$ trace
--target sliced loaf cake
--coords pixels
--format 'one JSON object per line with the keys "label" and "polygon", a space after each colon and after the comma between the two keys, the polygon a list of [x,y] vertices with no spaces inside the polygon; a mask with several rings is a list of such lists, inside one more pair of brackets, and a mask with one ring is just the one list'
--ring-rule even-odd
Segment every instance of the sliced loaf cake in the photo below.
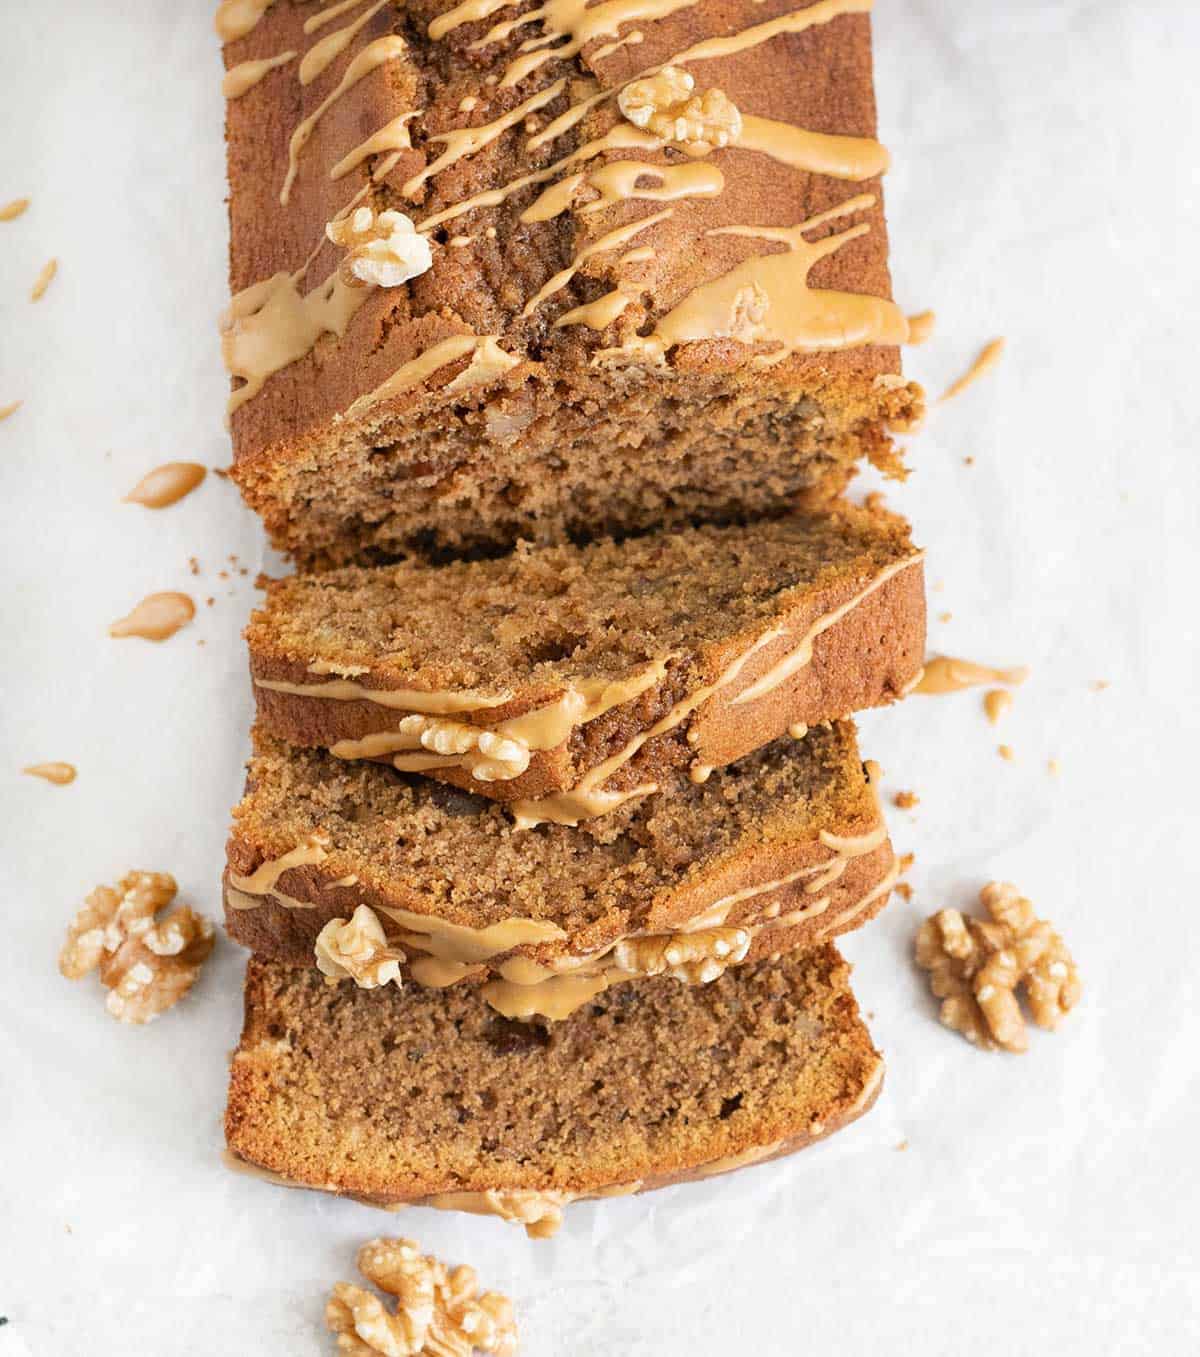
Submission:
{"label": "sliced loaf cake", "polygon": [[338,758],[377,758],[515,805],[519,816],[568,824],[603,813],[690,762],[696,779],[798,726],[808,726],[896,699],[918,678],[924,650],[923,566],[902,519],[845,505],[829,513],[800,513],[750,526],[702,528],[582,547],[526,548],[499,560],[341,570],[274,581],[247,631],[259,723],[264,729],[297,745],[329,747]]}
{"label": "sliced loaf cake", "polygon": [[349,1195],[383,1207],[408,1203],[494,1214],[523,1224],[534,1237],[552,1233],[570,1200],[632,1193],[728,1171],[798,1150],[860,1116],[874,1101],[884,1072],[848,985],[849,969],[831,944],[777,963],[743,967],[700,989],[644,980],[601,995],[567,1022],[550,1025],[507,1021],[462,990],[328,988],[317,973],[251,959],[246,976],[244,1030],[231,1070],[225,1134],[233,1160],[289,1183]]}
{"label": "sliced loaf cake", "polygon": [[610,815],[573,828],[552,824],[521,830],[500,805],[426,778],[368,762],[347,763],[319,750],[296,750],[259,731],[245,798],[234,812],[225,884],[226,924],[232,937],[266,958],[312,967],[321,933],[333,920],[351,921],[361,905],[377,916],[376,947],[421,985],[483,984],[483,998],[510,1017],[562,1017],[615,983],[662,973],[690,982],[710,980],[727,966],[815,943],[861,925],[884,905],[895,873],[892,850],[851,723],[835,723],[767,746],[699,784],[678,773],[663,795],[630,800]]}

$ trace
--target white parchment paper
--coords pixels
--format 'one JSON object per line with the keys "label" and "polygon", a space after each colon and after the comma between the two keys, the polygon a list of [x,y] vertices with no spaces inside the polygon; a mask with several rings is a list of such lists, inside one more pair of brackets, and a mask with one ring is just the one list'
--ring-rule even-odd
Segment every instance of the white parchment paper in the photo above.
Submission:
{"label": "white parchment paper", "polygon": [[[0,902],[5,958],[0,1014],[0,1356],[329,1353],[320,1315],[330,1283],[353,1274],[353,1249],[372,1233],[404,1231],[516,1297],[527,1354],[874,1353],[1195,1353],[1200,1336],[1197,816],[1197,455],[1197,15],[1181,3],[881,1],[877,15],[877,62],[897,297],[909,310],[937,309],[937,336],[907,362],[935,396],[994,335],[1009,338],[1003,363],[911,440],[912,480],[887,492],[929,550],[931,649],[1035,671],[1001,729],[986,725],[977,693],[913,701],[861,721],[864,748],[920,806],[891,816],[897,848],[915,851],[914,894],[845,945],[890,1071],[884,1100],[859,1127],[806,1155],[701,1185],[576,1208],[556,1241],[536,1244],[501,1222],[415,1210],[396,1217],[228,1174],[219,1163],[226,1058],[239,1029],[241,954],[225,942],[186,1005],[144,1031],[105,1018],[98,985],[60,981],[54,963],[66,922],[87,890],[134,865],[173,871],[185,896],[215,918],[228,808],[238,795],[250,705],[239,636],[262,555],[259,527],[221,479],[159,515],[118,502],[146,470],[168,459],[228,462],[215,318],[225,299],[222,106],[209,3],[0,2],[0,201],[27,194],[31,211],[0,229],[0,403],[25,402],[0,428],[1,562]],[[1086,981],[1086,1002],[1056,1037],[1035,1034],[1027,1057],[984,1056],[944,1030],[909,958],[915,921],[938,906],[970,906],[981,882],[1013,878],[1066,933]],[[179,587],[198,598],[197,621],[164,646],[108,640],[104,628],[147,592]],[[72,760],[79,781],[59,789],[20,775],[24,763]],[[62,262],[46,300],[31,307],[27,290],[48,256]]]}

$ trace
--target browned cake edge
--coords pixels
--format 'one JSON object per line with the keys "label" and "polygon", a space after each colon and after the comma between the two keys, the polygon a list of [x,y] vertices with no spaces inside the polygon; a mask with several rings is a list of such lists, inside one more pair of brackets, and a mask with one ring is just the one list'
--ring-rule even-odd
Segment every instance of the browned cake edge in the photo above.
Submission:
{"label": "browned cake edge", "polygon": [[225,1122],[227,1165],[283,1186],[320,1190],[388,1210],[415,1205],[493,1215],[523,1224],[533,1238],[552,1234],[561,1220],[561,1208],[574,1201],[636,1194],[717,1175],[781,1158],[825,1139],[863,1116],[876,1103],[886,1068],[863,1023],[849,981],[850,968],[831,944],[807,957],[820,970],[842,1011],[840,1026],[829,1042],[845,1052],[854,1068],[840,1095],[819,1106],[810,1106],[785,1129],[777,1123],[764,1135],[762,1126],[736,1136],[724,1120],[713,1124],[714,1153],[687,1161],[671,1155],[658,1164],[628,1164],[629,1176],[606,1182],[592,1174],[569,1188],[551,1187],[543,1178],[514,1188],[512,1165],[505,1165],[504,1184],[489,1185],[487,1165],[481,1163],[474,1179],[466,1185],[460,1182],[388,1184],[345,1173],[318,1176],[303,1169],[294,1141],[300,1126],[284,1109],[273,1107],[268,1067],[279,1045],[271,1027],[267,989],[273,965],[252,957],[248,960],[244,993],[244,1025],[232,1062]]}

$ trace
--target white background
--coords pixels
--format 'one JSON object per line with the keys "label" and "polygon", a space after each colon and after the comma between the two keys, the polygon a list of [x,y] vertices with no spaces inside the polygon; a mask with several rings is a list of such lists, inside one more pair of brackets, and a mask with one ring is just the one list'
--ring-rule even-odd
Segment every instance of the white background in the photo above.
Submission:
{"label": "white background", "polygon": [[[1200,1340],[1200,1031],[1197,771],[1198,387],[1196,10],[1180,2],[882,1],[876,21],[881,133],[895,154],[888,187],[896,295],[908,310],[937,309],[938,335],[907,362],[934,395],[996,334],[1009,338],[1000,369],[934,415],[911,445],[912,480],[889,494],[929,549],[931,649],[1034,670],[1000,731],[985,723],[978,693],[919,699],[862,720],[864,747],[921,805],[891,816],[897,848],[916,851],[915,894],[849,942],[858,994],[891,1070],[884,1101],[860,1127],[810,1154],[704,1185],[575,1209],[558,1240],[533,1244],[504,1223],[415,1210],[399,1217],[230,1175],[219,1163],[226,1057],[239,1032],[241,955],[224,940],[190,1000],[149,1029],[126,1029],[105,1017],[98,983],[67,984],[54,967],[65,924],[86,891],[134,866],[175,872],[185,897],[216,918],[227,810],[238,795],[249,708],[239,631],[253,596],[250,579],[217,577],[233,552],[254,572],[261,560],[259,528],[216,476],[180,506],[157,514],[118,501],[143,473],[166,459],[228,462],[215,319],[226,295],[222,107],[210,5],[133,0],[0,3],[0,201],[28,194],[33,208],[0,230],[0,402],[26,402],[0,429],[3,578],[0,681],[0,881],[6,960],[0,1028],[0,1355],[320,1354],[333,1350],[320,1316],[330,1283],[353,1276],[353,1248],[371,1234],[404,1231],[516,1297],[527,1354],[1023,1354],[1194,1353]],[[1028,1056],[983,1055],[943,1028],[909,955],[916,921],[939,907],[971,907],[980,883],[1012,878],[1066,934],[1087,984],[1083,1006],[1054,1037],[1035,1032]],[[191,590],[202,604],[195,623],[164,646],[108,639],[104,628],[148,591]],[[80,778],[61,790],[19,774],[24,763],[73,760]],[[51,254],[62,268],[45,301],[29,305],[28,286]]]}

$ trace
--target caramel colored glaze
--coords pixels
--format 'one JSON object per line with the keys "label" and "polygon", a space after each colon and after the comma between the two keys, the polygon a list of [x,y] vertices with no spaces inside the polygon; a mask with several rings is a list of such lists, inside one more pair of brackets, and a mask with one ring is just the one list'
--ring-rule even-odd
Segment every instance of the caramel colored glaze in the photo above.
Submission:
{"label": "caramel colored glaze", "polygon": [[[497,206],[525,188],[549,182],[575,165],[587,162],[610,151],[629,149],[643,151],[658,149],[662,144],[659,139],[628,124],[618,123],[603,136],[594,139],[544,169],[533,171],[494,189],[490,189],[471,196],[423,218],[417,228],[426,235],[439,226],[477,209]],[[557,197],[561,197],[565,191],[559,182],[555,187]]]}
{"label": "caramel colored glaze", "polygon": [[724,187],[724,175],[716,165],[702,162],[686,162],[672,166],[633,160],[609,161],[595,169],[570,176],[548,188],[520,215],[523,222],[538,222],[548,220],[571,208],[575,197],[582,190],[591,190],[597,195],[578,209],[584,216],[626,201],[670,202],[689,197],[717,197]]}
{"label": "caramel colored glaze", "polygon": [[23,402],[18,400],[0,407],[0,421],[6,420],[14,414],[21,406]]}
{"label": "caramel colored glaze", "polygon": [[261,897],[273,892],[284,872],[297,867],[318,864],[324,861],[328,855],[328,840],[323,836],[315,834],[279,857],[261,863],[252,874],[242,875],[230,871],[229,882],[238,892],[249,897]]}
{"label": "caramel colored glaze", "polygon": [[18,198],[12,200],[0,207],[0,222],[12,221],[24,214],[30,204],[30,198]]}
{"label": "caramel colored glaze", "polygon": [[931,310],[927,310],[908,317],[908,326],[909,334],[907,342],[910,346],[924,344],[933,335],[936,322],[936,314]]}
{"label": "caramel colored glaze", "polygon": [[872,206],[874,198],[862,194],[793,227],[730,226],[718,228],[711,234],[744,236],[786,244],[785,252],[752,257],[712,282],[697,287],[660,320],[649,337],[633,337],[620,346],[598,352],[597,361],[643,356],[657,362],[678,345],[723,336],[751,346],[766,345],[771,351],[757,361],[772,364],[794,353],[871,345],[897,345],[907,340],[907,320],[894,303],[867,295],[810,288],[807,277],[815,264],[870,229],[865,222],[810,243],[803,233]]}
{"label": "caramel colored glaze", "polygon": [[411,689],[375,689],[350,679],[341,679],[319,684],[305,684],[265,679],[255,679],[255,686],[266,690],[311,698],[339,701],[366,701],[396,710],[441,715],[476,711],[503,705],[511,700],[512,693],[488,694],[472,690],[433,692]]}
{"label": "caramel colored glaze", "polygon": [[36,302],[42,299],[56,275],[58,268],[58,263],[57,259],[51,259],[45,265],[40,272],[31,290],[30,301]]}
{"label": "caramel colored glaze", "polygon": [[367,0],[337,0],[337,3],[330,3],[330,0],[321,0],[322,7],[317,13],[306,19],[303,25],[303,30],[306,35],[311,35],[339,18],[344,14],[362,6]]}
{"label": "caramel colored glaze", "polygon": [[600,331],[605,329],[617,319],[630,305],[632,299],[618,288],[590,302],[583,304],[564,313],[554,323],[556,328],[577,324],[582,324],[593,330]]}
{"label": "caramel colored glaze", "polygon": [[[622,24],[666,17],[676,11],[693,7],[699,0],[605,0],[591,5],[587,0],[546,0],[542,4],[514,19],[496,25],[472,46],[472,50],[479,50],[506,39],[513,33],[535,22],[541,22],[542,36],[529,39],[521,45],[520,54],[509,63],[499,82],[499,89],[515,86],[548,60],[571,60],[589,43],[601,38],[616,39]],[[517,0],[505,0],[505,9]]]}
{"label": "caramel colored glaze", "polygon": [[531,828],[543,823],[552,823],[574,826],[582,819],[608,813],[630,799],[650,794],[657,790],[657,784],[647,783],[619,791],[603,789],[603,784],[630,760],[646,742],[677,727],[700,706],[722,688],[733,682],[756,653],[776,638],[778,632],[773,630],[766,633],[728,665],[714,682],[699,689],[675,704],[664,717],[636,735],[624,747],[589,770],[574,788],[534,800],[519,800],[513,804],[513,811],[518,828]]}
{"label": "caramel colored glaze", "polygon": [[849,181],[863,181],[884,174],[889,167],[890,158],[886,149],[874,139],[816,133],[781,121],[744,114],[741,130],[733,144],[746,150],[757,151],[793,168]]}
{"label": "caramel colored glaze", "polygon": [[[597,957],[563,958],[574,963],[559,973],[518,956],[500,965],[501,979],[483,984],[480,994],[490,1006],[511,1020],[526,1020],[537,1017],[553,1022],[564,1020],[612,985],[643,978],[645,973],[611,961],[614,954],[619,957],[624,939]],[[777,904],[768,907],[762,916],[735,929],[737,950],[729,961],[712,960],[710,968],[690,983],[709,983],[727,967],[747,958],[753,947],[755,959],[775,952],[756,944],[762,934],[776,935],[776,939],[829,910],[830,898],[822,895],[783,914]],[[757,889],[741,892],[674,935],[631,935],[631,940],[641,938],[663,948],[672,967],[671,949],[692,935],[719,926],[702,922],[715,914],[724,919],[735,902],[767,894],[802,877],[822,871],[820,866]],[[829,919],[829,930],[819,936],[828,937],[847,930],[877,902],[888,896],[900,872],[895,862],[874,888]],[[856,857],[874,851],[886,841],[886,834],[862,836],[865,847]],[[833,868],[805,886],[831,884]],[[770,946],[777,951],[787,950],[781,941],[773,940]],[[685,978],[668,969],[665,976],[679,981]],[[834,863],[843,869],[850,854]]]}
{"label": "caramel colored glaze", "polygon": [[232,42],[249,34],[256,26],[275,0],[220,0],[214,20],[214,27],[219,38],[224,42]]}
{"label": "caramel colored glaze", "polygon": [[194,603],[188,595],[178,592],[163,592],[149,595],[140,602],[132,612],[109,627],[109,635],[115,638],[137,637],[157,642],[167,639],[192,620],[195,612]]}
{"label": "caramel colored glaze", "polygon": [[863,588],[842,604],[821,616],[803,635],[798,645],[775,664],[763,675],[732,700],[734,706],[758,700],[773,691],[798,671],[812,662],[814,644],[818,636],[836,625],[871,594],[882,587],[895,575],[914,566],[923,560],[924,552],[919,552],[910,557],[887,567]]}
{"label": "caramel colored glaze", "polygon": [[424,184],[447,168],[465,157],[475,155],[507,131],[556,99],[566,89],[567,79],[563,78],[532,95],[501,116],[488,123],[434,135],[430,140],[442,144],[445,149],[419,173],[405,182],[401,191],[406,198],[415,199]]}
{"label": "caramel colored glaze", "polygon": [[244,61],[229,69],[223,78],[222,85],[222,94],[229,100],[240,98],[261,82],[270,72],[287,64],[296,58],[298,54],[295,50],[289,50],[272,57]]}
{"label": "caramel colored glaze", "polygon": [[364,413],[373,406],[421,385],[441,367],[469,355],[472,363],[444,389],[465,389],[488,382],[517,365],[519,360],[500,348],[494,336],[457,335],[438,342],[403,365],[380,386],[354,402],[346,414],[350,417]]}
{"label": "caramel colored glaze", "polygon": [[567,266],[551,277],[526,304],[522,312],[523,317],[531,316],[543,302],[567,285],[587,262],[598,255],[615,249],[631,240],[643,231],[651,228],[668,219],[673,214],[670,208],[613,229],[581,249]]}
{"label": "caramel colored glaze", "polygon": [[997,338],[989,343],[978,355],[970,368],[944,391],[938,403],[948,401],[962,392],[997,365],[1005,347],[1005,339]]}
{"label": "caramel colored glaze", "polygon": [[76,779],[77,773],[75,766],[69,763],[55,761],[25,767],[22,771],[26,774],[37,777],[56,785],[68,785]]}
{"label": "caramel colored glaze", "polygon": [[984,694],[983,703],[986,715],[990,723],[994,725],[1011,709],[1014,700],[1011,692],[1004,689],[992,689]]}
{"label": "caramel colored glaze", "polygon": [[349,285],[335,272],[310,292],[301,296],[295,275],[281,273],[236,295],[222,322],[222,354],[229,374],[244,383],[231,393],[228,404],[229,416],[257,394],[270,376],[309,354],[322,336],[328,333],[341,337],[373,288]]}
{"label": "caramel colored glaze", "polygon": [[139,504],[152,509],[160,509],[173,505],[197,488],[205,478],[206,469],[203,465],[189,462],[170,462],[162,465],[147,473],[124,498],[123,502]]}
{"label": "caramel colored glaze", "polygon": [[[376,14],[382,10],[392,0],[376,0],[353,21],[345,26],[330,33],[315,43],[304,55],[298,73],[301,86],[307,86],[317,79],[337,58],[343,54],[357,36]],[[314,16],[318,21],[316,27],[321,27],[321,22],[336,17],[336,12]],[[305,25],[305,33],[313,31],[311,18]]]}
{"label": "caramel colored glaze", "polygon": [[[411,149],[411,135],[409,124],[412,119],[419,116],[419,110],[411,110],[399,115],[350,151],[330,169],[330,179],[339,180],[372,156]],[[386,178],[396,161],[392,156],[382,162],[372,173],[372,181],[378,182]]]}
{"label": "caramel colored glaze", "polygon": [[1002,744],[997,747],[997,751],[1000,757],[1005,761],[1012,762],[1015,758],[1015,754],[1011,746],[1006,744]]}
{"label": "caramel colored glaze", "polygon": [[401,59],[407,50],[404,40],[396,35],[386,35],[369,44],[351,61],[337,86],[315,110],[298,124],[289,141],[288,162],[287,171],[280,192],[280,204],[287,206],[298,171],[300,157],[318,124],[328,111],[361,80],[386,63]]}
{"label": "caramel colored glaze", "polygon": [[[405,750],[426,749],[430,753],[417,765],[406,755],[390,758],[397,770],[424,771],[436,768],[467,767],[479,781],[501,781],[520,776],[528,767],[532,753],[561,747],[575,729],[631,701],[661,681],[668,666],[665,658],[621,680],[574,679],[554,702],[499,722],[493,729],[473,728],[456,732],[474,739],[471,745],[448,750],[439,748],[439,729],[435,720],[423,724],[418,716],[404,719],[399,730],[378,732],[357,740],[337,741],[329,751],[341,758],[374,758]],[[437,707],[465,695],[426,693],[425,702]],[[415,722],[413,730],[402,729],[409,720]],[[497,761],[509,764],[508,768],[497,767]]]}
{"label": "caramel colored glaze", "polygon": [[567,936],[559,926],[548,921],[514,917],[482,929],[471,928],[429,915],[415,913],[392,907],[382,907],[378,910],[402,930],[395,936],[401,943],[444,961],[470,965],[485,961],[524,945],[561,941]]}
{"label": "caramel colored glaze", "polygon": [[926,662],[921,680],[914,688],[915,692],[927,695],[940,695],[994,682],[1018,686],[1028,678],[1030,672],[1027,667],[1000,669],[986,667],[965,660],[937,655]]}

